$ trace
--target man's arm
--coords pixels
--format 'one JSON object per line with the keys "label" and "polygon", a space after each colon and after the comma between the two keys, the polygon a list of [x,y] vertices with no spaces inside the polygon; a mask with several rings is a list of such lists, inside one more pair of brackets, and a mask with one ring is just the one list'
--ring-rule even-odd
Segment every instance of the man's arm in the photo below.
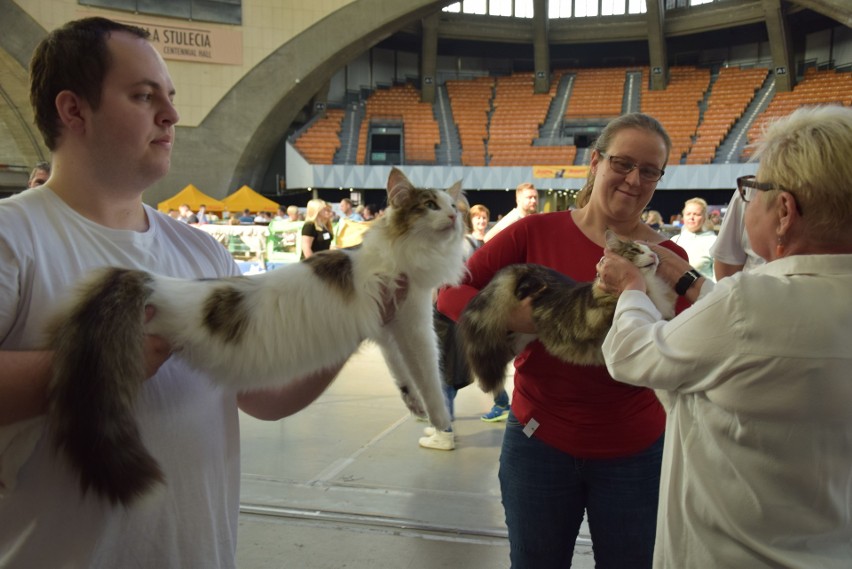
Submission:
{"label": "man's arm", "polygon": [[4,426],[31,418],[45,413],[47,406],[47,388],[50,380],[51,358],[50,351],[0,351],[0,426]]}
{"label": "man's arm", "polygon": [[717,282],[721,279],[734,274],[743,270],[745,264],[731,264],[723,262],[718,259],[714,259],[714,274]]}
{"label": "man's arm", "polygon": [[305,408],[319,397],[337,376],[345,362],[320,371],[308,376],[294,380],[286,385],[278,388],[239,393],[238,398],[238,405],[241,410],[258,419],[270,421],[277,420],[291,415]]}

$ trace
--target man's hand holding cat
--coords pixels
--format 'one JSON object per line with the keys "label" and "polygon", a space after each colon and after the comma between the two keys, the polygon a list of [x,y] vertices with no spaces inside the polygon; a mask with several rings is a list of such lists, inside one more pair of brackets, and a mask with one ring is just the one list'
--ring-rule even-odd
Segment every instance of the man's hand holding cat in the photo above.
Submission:
{"label": "man's hand holding cat", "polygon": [[382,303],[379,307],[383,325],[387,325],[395,318],[397,307],[406,299],[408,291],[408,276],[405,274],[400,274],[394,281],[395,286],[391,289],[383,284],[381,288]]}
{"label": "man's hand holding cat", "polygon": [[596,268],[599,277],[596,286],[605,292],[617,296],[626,290],[638,290],[646,293],[646,283],[639,269],[630,261],[624,257],[606,249]]}
{"label": "man's hand holding cat", "polygon": [[[171,355],[171,346],[165,339],[160,336],[145,334],[144,356],[145,360],[146,379],[153,376]],[[145,306],[145,313],[144,322],[147,323],[154,317],[155,309],[152,305]]]}

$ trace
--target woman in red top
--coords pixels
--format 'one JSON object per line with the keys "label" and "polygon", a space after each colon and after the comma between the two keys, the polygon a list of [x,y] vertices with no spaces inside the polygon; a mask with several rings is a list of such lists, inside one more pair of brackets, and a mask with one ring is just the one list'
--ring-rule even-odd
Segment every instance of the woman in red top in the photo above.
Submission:
{"label": "woman in red top", "polygon": [[[650,568],[653,552],[665,415],[653,391],[615,382],[603,366],[571,366],[549,355],[539,342],[532,342],[516,359],[513,397],[501,453],[499,475],[509,537],[513,569],[569,567],[584,511],[588,516],[597,568]],[[513,224],[484,245],[467,261],[470,273],[462,285],[441,291],[437,308],[455,320],[467,303],[502,267],[517,263],[545,264],[577,281],[594,281],[597,263],[603,254],[607,228],[626,238],[662,244],[686,258],[684,251],[642,222],[641,216],[663,174],[671,146],[667,133],[657,120],[637,112],[611,121],[601,134],[592,153],[589,179],[577,199],[579,210],[526,217]],[[513,331],[535,332],[528,306],[510,317]]]}

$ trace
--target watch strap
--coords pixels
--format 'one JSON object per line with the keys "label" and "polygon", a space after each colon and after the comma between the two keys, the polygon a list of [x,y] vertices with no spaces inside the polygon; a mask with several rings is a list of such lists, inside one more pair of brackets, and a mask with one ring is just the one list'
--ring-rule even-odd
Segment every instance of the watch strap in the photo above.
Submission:
{"label": "watch strap", "polygon": [[682,275],[674,287],[676,293],[680,296],[684,296],[690,287],[702,276],[696,269],[692,268]]}

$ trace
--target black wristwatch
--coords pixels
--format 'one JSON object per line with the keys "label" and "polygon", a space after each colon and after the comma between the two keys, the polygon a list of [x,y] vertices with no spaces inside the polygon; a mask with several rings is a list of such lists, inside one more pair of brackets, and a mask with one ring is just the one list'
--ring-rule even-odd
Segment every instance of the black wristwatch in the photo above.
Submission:
{"label": "black wristwatch", "polygon": [[684,296],[688,290],[702,275],[694,268],[688,271],[679,279],[674,288],[676,293],[680,296]]}

